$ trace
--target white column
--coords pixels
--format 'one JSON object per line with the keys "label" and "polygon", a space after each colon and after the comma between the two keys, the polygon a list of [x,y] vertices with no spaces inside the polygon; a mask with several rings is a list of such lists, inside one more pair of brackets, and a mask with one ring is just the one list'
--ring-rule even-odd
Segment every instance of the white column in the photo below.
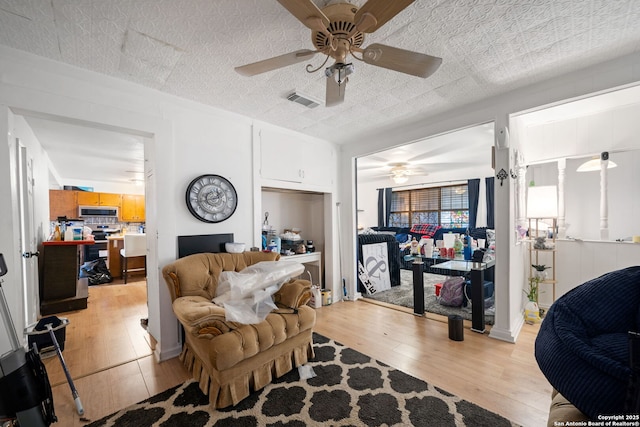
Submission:
{"label": "white column", "polygon": [[526,215],[526,166],[522,154],[518,151],[516,154],[516,163],[517,185],[516,191],[517,197],[517,225],[528,229],[528,225]]}
{"label": "white column", "polygon": [[601,240],[609,240],[608,217],[608,199],[607,176],[608,160],[604,160],[601,158],[600,164],[601,168],[600,173],[600,236]]}
{"label": "white column", "polygon": [[566,159],[563,158],[558,160],[557,164],[558,166],[558,217],[557,221],[558,225],[558,238],[566,238],[565,207],[565,186],[566,164]]}

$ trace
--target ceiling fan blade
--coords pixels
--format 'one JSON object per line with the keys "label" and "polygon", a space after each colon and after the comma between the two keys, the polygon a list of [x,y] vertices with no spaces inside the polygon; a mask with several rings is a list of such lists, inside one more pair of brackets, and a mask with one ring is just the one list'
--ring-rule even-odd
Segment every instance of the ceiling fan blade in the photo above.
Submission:
{"label": "ceiling fan blade", "polygon": [[321,19],[321,21],[324,26],[324,32],[329,25],[330,21],[324,13],[314,4],[312,0],[278,0],[279,3],[290,12],[290,13],[311,30],[319,30],[317,23],[317,20],[311,19],[316,17]]}
{"label": "ceiling fan blade", "polygon": [[376,43],[368,46],[363,52],[363,59],[366,63],[419,77],[426,78],[433,74],[439,67],[442,62],[441,58]]}
{"label": "ceiling fan blade", "polygon": [[302,62],[312,58],[317,52],[312,50],[304,49],[285,54],[253,63],[237,67],[234,68],[236,72],[244,76],[252,76]]}
{"label": "ceiling fan blade", "polygon": [[363,26],[359,27],[359,31],[370,33],[375,31],[415,1],[416,0],[396,0],[392,1],[386,0],[369,0],[357,11],[354,18],[354,22],[359,23],[363,17],[365,13],[369,13],[375,18],[375,22],[367,27]]}
{"label": "ceiling fan blade", "polygon": [[345,93],[346,83],[348,82],[348,78],[344,78],[339,84],[334,76],[329,76],[331,77],[327,77],[326,94],[325,106],[329,107],[337,105],[343,102]]}

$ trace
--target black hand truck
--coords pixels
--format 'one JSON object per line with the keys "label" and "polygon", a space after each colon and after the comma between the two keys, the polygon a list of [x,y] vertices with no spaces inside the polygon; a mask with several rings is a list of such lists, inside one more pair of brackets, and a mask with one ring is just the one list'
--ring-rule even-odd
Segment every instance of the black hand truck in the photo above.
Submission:
{"label": "black hand truck", "polygon": [[[20,345],[16,331],[2,287],[2,281],[0,278],[0,313],[9,337],[12,349],[0,357],[0,426],[9,421],[22,427],[45,427],[58,420],[55,415],[51,389],[45,368],[36,349],[27,350]],[[0,252],[0,277],[6,275],[7,269],[3,256]]]}

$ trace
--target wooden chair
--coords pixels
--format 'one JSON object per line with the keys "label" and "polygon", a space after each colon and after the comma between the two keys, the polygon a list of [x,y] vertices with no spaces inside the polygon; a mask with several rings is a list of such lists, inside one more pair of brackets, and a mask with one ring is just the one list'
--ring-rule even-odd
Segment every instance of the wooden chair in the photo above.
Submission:
{"label": "wooden chair", "polygon": [[[128,274],[132,272],[138,272],[143,271],[146,278],[146,234],[126,234],[124,237],[124,247],[120,250],[121,266],[121,274],[124,280],[125,285],[127,282]],[[141,267],[129,268],[129,261],[133,258],[143,258],[143,266]]]}

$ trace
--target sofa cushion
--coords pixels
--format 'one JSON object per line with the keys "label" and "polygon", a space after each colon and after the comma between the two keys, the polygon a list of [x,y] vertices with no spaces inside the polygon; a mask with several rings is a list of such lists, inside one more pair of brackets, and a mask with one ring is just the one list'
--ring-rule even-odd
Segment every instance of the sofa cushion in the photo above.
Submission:
{"label": "sofa cushion", "polygon": [[210,300],[215,297],[219,276],[222,271],[234,271],[239,272],[248,266],[261,261],[271,261],[278,260],[280,255],[273,252],[245,252],[241,253],[204,253],[194,254],[177,260],[163,268],[163,275],[167,281],[173,283],[172,292],[172,301],[181,296],[199,296]]}
{"label": "sofa cushion", "polygon": [[304,280],[300,280],[292,279],[282,285],[278,292],[274,294],[273,299],[277,306],[281,308],[292,309],[296,309],[306,304],[311,299],[311,282]]}

